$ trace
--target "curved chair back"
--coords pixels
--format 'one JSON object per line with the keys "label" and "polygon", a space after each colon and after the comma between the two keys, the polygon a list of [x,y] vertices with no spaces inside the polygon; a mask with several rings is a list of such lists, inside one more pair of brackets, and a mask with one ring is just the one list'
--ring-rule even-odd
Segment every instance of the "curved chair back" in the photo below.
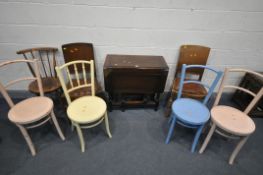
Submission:
{"label": "curved chair back", "polygon": [[[208,57],[210,52],[210,48],[208,47],[197,45],[182,45],[180,48],[180,52],[178,61],[175,74],[175,79],[178,76],[182,69],[182,65],[184,64],[189,65],[206,65]],[[192,69],[187,72],[187,73],[191,74],[198,75],[198,80],[201,81],[203,75],[204,69],[200,69],[196,68],[197,69]]]}
{"label": "curved chair back", "polygon": [[222,80],[217,96],[213,106],[219,105],[218,104],[221,98],[222,94],[225,88],[226,89],[236,89],[244,92],[253,96],[253,98],[252,100],[245,109],[244,112],[246,114],[248,114],[252,108],[253,108],[263,95],[263,87],[256,93],[258,94],[256,94],[248,89],[247,89],[243,87],[232,85],[226,85],[226,82],[227,78],[231,72],[243,72],[252,74],[262,79],[263,79],[263,75],[254,71],[246,69],[228,68],[226,68],[224,72],[223,80]]}
{"label": "curved chair back", "polygon": [[0,68],[7,66],[8,66],[11,64],[26,63],[31,65],[32,67],[33,75],[35,75],[36,76],[27,77],[23,77],[13,80],[9,82],[5,85],[3,85],[0,81],[0,90],[3,96],[7,102],[10,107],[12,107],[14,106],[14,102],[13,101],[9,95],[7,91],[8,88],[13,85],[22,81],[32,81],[37,80],[37,83],[39,88],[40,96],[44,96],[44,95],[41,78],[40,77],[39,69],[36,58],[32,60],[16,59],[18,60],[8,61],[0,63]]}
{"label": "curved chair back", "polygon": [[[180,99],[182,95],[183,85],[189,83],[193,83],[200,84],[209,89],[207,94],[203,101],[203,104],[206,104],[211,96],[217,84],[222,76],[223,72],[222,71],[218,71],[211,68],[207,66],[199,65],[189,65],[183,64],[182,66],[181,77],[180,81],[179,90],[177,96],[177,100],[179,97]],[[185,77],[187,69],[197,69],[195,68],[200,69],[206,69],[211,71],[216,74],[216,76],[211,85],[207,85],[207,84],[200,82],[202,81],[192,80],[185,80]]]}
{"label": "curved chair back", "polygon": [[[17,50],[17,54],[22,54],[26,60],[30,60],[37,59],[40,61],[39,71],[42,78],[47,77],[57,77],[55,70],[56,69],[54,69],[57,64],[56,61],[56,54],[58,50],[57,48],[49,47],[42,47],[40,48],[31,48],[18,51]],[[29,63],[28,62],[28,66],[33,76],[35,76],[33,68],[31,64]]]}
{"label": "curved chair back", "polygon": [[[77,90],[82,88],[86,88],[86,87],[91,89],[91,95],[95,97],[95,93],[94,74],[94,64],[93,60],[88,61],[80,60],[79,61],[75,61],[69,62],[61,66],[58,66],[55,68],[59,79],[66,98],[66,99],[69,105],[70,104],[72,100],[70,97],[69,93],[70,93]],[[70,67],[74,70],[75,74],[74,75],[70,73],[69,68]],[[69,86],[66,86],[65,80],[66,78],[68,83],[69,81]],[[90,70],[90,74],[87,74],[87,68],[91,69]],[[77,68],[81,66],[81,69]]]}

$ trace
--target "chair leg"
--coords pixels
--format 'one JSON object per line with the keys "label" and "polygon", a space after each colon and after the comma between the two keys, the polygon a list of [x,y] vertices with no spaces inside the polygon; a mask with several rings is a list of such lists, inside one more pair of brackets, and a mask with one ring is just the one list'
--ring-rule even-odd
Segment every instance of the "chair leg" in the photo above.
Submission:
{"label": "chair leg", "polygon": [[111,132],[110,131],[108,118],[107,111],[105,113],[105,117],[104,115],[105,119],[104,117],[105,123],[105,125],[107,133],[110,139],[111,138],[112,138]]}
{"label": "chair leg", "polygon": [[82,152],[85,152],[85,144],[82,132],[80,127],[79,124],[75,123],[74,124],[75,126],[79,137],[81,149]]}
{"label": "chair leg", "polygon": [[33,156],[37,155],[36,154],[36,151],[31,139],[26,129],[26,127],[25,129],[22,125],[16,124],[22,133],[22,134],[26,141],[32,155]]}
{"label": "chair leg", "polygon": [[201,125],[198,129],[195,135],[194,140],[192,144],[191,150],[192,154],[195,150],[197,144],[199,140],[199,138],[201,134],[204,127],[204,125]]}
{"label": "chair leg", "polygon": [[171,124],[173,117],[171,114],[168,121],[169,126]]}
{"label": "chair leg", "polygon": [[168,100],[167,104],[166,105],[165,113],[165,117],[169,117],[169,116],[171,113],[171,108],[174,98],[174,97],[173,93],[172,93]]}
{"label": "chair leg", "polygon": [[199,151],[200,154],[202,154],[207,146],[209,141],[210,141],[211,137],[213,134],[216,128],[216,124],[213,123],[211,128],[202,146],[201,145],[201,149]]}
{"label": "chair leg", "polygon": [[74,132],[74,125],[72,121],[68,118],[67,117],[67,121],[70,126],[72,132],[73,130]]}
{"label": "chair leg", "polygon": [[51,117],[57,131],[59,135],[62,140],[65,140],[65,138],[62,131],[61,130],[61,129],[58,122],[57,121],[56,117],[53,110],[51,112]]}
{"label": "chair leg", "polygon": [[241,139],[232,153],[229,160],[229,164],[232,165],[234,161],[235,158],[243,146],[246,142],[249,136],[245,136],[247,137],[244,137]]}
{"label": "chair leg", "polygon": [[74,131],[74,125],[72,121],[70,119],[71,123],[71,131]]}
{"label": "chair leg", "polygon": [[176,122],[176,117],[175,116],[171,116],[172,118],[172,119],[169,130],[165,143],[168,144],[170,141],[172,134],[173,133]]}

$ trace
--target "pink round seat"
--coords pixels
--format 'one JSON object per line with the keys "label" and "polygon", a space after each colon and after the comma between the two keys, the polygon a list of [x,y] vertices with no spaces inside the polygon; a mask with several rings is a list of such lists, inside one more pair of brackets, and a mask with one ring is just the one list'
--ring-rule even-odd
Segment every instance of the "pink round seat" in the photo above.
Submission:
{"label": "pink round seat", "polygon": [[247,115],[243,112],[235,108],[228,106],[220,105],[212,108],[211,113],[211,118],[214,123],[219,127],[223,129],[232,134],[243,136],[249,135],[255,131],[255,125],[252,119]]}
{"label": "pink round seat", "polygon": [[25,124],[40,120],[41,119],[45,117],[49,114],[50,114],[53,108],[53,101],[50,99],[51,98],[38,96],[39,97],[35,97],[29,98],[18,103],[13,107],[10,110],[8,114],[8,118],[13,122],[16,123]]}

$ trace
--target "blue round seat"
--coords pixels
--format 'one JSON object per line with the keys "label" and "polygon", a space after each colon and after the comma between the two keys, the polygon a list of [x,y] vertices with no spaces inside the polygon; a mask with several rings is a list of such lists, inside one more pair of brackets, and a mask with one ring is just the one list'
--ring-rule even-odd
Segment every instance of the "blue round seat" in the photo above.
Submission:
{"label": "blue round seat", "polygon": [[210,113],[206,106],[202,103],[196,100],[188,98],[181,98],[176,100],[175,100],[172,105],[172,111],[176,118],[186,124],[195,125],[201,125],[207,122],[210,116]]}

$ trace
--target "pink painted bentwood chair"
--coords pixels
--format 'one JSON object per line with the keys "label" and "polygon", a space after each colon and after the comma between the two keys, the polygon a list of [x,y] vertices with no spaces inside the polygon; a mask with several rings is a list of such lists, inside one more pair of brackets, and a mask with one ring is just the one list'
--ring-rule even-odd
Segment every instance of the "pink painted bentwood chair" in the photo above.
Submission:
{"label": "pink painted bentwood chair", "polygon": [[[30,150],[32,155],[34,156],[36,155],[36,151],[31,139],[28,134],[27,129],[34,128],[39,126],[49,121],[54,123],[56,129],[61,139],[66,140],[61,130],[53,111],[53,101],[49,98],[44,96],[42,84],[39,71],[38,65],[36,59],[32,60],[26,60],[20,59],[22,60],[16,60],[0,63],[0,68],[7,66],[11,64],[18,64],[24,63],[31,64],[34,72],[35,77],[25,77],[14,80],[9,82],[4,86],[0,81],[0,90],[3,96],[7,102],[11,109],[9,110],[8,115],[9,120],[17,126],[20,130],[25,139]],[[36,79],[39,88],[40,96],[32,97],[21,101],[14,105],[14,103],[8,94],[6,88],[7,88],[14,84],[22,81],[26,81],[31,80],[35,81]]]}
{"label": "pink painted bentwood chair", "polygon": [[[244,69],[225,69],[224,76],[222,81],[215,101],[212,109],[211,110],[211,118],[212,126],[199,152],[201,155],[205,149],[207,145],[210,140],[212,135],[215,131],[221,135],[233,139],[241,139],[232,153],[229,160],[229,164],[233,164],[234,160],[238,153],[245,143],[250,135],[255,131],[255,125],[253,121],[248,114],[253,108],[263,95],[263,86],[257,94],[254,93],[249,90],[242,87],[231,85],[225,85],[225,82],[230,72],[245,72],[253,74],[263,79],[263,75],[253,71]],[[249,94],[253,96],[252,100],[243,112],[233,107],[223,105],[219,105],[219,101],[221,97],[223,90],[227,88],[231,88],[239,90]]]}

